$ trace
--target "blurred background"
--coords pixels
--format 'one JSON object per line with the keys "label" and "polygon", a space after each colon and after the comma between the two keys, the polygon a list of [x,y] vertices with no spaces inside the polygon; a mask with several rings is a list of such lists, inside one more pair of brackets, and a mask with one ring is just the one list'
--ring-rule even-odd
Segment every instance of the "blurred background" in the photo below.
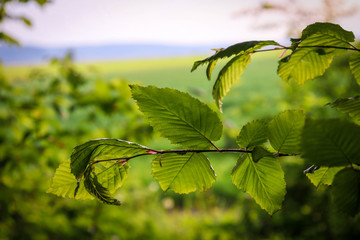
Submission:
{"label": "blurred background", "polygon": [[[56,169],[62,160],[69,158],[73,147],[94,138],[120,138],[156,149],[177,148],[151,129],[131,98],[128,83],[175,88],[189,93],[215,108],[211,93],[213,83],[206,80],[204,67],[190,74],[193,62],[205,58],[214,52],[210,49],[225,47],[242,41],[255,40],[274,40],[287,45],[289,37],[298,37],[304,27],[317,21],[326,21],[340,24],[345,29],[354,32],[358,41],[360,36],[360,2],[356,0],[245,0],[241,1],[229,0],[218,1],[114,0],[103,1],[87,0],[19,0],[1,0],[0,5],[0,58],[2,63],[0,71],[0,239],[266,239],[360,239],[360,219],[343,215],[332,203],[329,190],[323,186],[315,189],[303,173],[307,167],[300,158],[288,157],[280,160],[285,172],[287,191],[282,210],[270,216],[255,203],[249,195],[236,188],[231,181],[230,174],[238,156],[234,154],[207,154],[217,174],[217,180],[211,189],[186,195],[163,192],[151,174],[151,158],[141,158],[132,160],[127,181],[116,196],[124,204],[119,207],[103,205],[95,201],[65,199],[46,193]],[[302,108],[310,115],[320,117],[344,116],[324,105],[338,98],[359,95],[360,89],[348,69],[347,55],[336,58],[324,75],[302,86],[284,83],[276,74],[279,52],[268,52],[254,55],[250,64],[239,82],[224,99],[222,119],[225,126],[223,137],[217,145],[227,149],[236,147],[235,138],[244,124],[254,119],[271,117],[287,109]]]}

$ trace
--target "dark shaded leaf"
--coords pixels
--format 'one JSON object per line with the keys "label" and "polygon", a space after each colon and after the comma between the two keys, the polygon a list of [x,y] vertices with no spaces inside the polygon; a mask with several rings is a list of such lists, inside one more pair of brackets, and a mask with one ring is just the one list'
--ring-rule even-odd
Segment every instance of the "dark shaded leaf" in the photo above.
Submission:
{"label": "dark shaded leaf", "polygon": [[243,148],[250,148],[250,149],[255,146],[260,145],[266,142],[268,138],[268,125],[269,121],[265,120],[253,120],[255,121],[250,122],[243,126],[238,136],[237,137],[236,141],[239,146]]}
{"label": "dark shaded leaf", "polygon": [[94,172],[91,166],[89,166],[86,170],[84,174],[84,185],[86,189],[90,194],[103,203],[111,205],[121,205],[120,201],[116,199],[113,198],[107,188],[104,187],[98,182],[97,177],[94,173]]}
{"label": "dark shaded leaf", "polygon": [[251,154],[252,158],[254,162],[258,162],[260,160],[265,157],[274,157],[273,153],[272,153],[263,147],[259,146],[256,146],[253,150]]}
{"label": "dark shaded leaf", "polygon": [[262,48],[263,47],[271,45],[278,46],[280,45],[276,42],[271,40],[267,41],[250,41],[238,43],[228,47],[229,48],[221,49],[218,51],[213,55],[205,59],[198,61],[195,62],[191,70],[192,71],[196,70],[198,66],[214,61],[216,61],[223,58],[230,57],[234,55],[238,55],[246,53],[251,53],[251,52]]}
{"label": "dark shaded leaf", "polygon": [[329,105],[334,108],[335,108],[339,111],[344,112],[342,113],[347,113],[352,117],[358,120],[360,120],[360,96],[355,96],[357,97],[353,97],[344,99],[337,99],[335,102],[327,104]]}
{"label": "dark shaded leaf", "polygon": [[360,53],[359,51],[355,51],[351,54],[349,62],[350,68],[351,71],[359,86],[360,84]]}
{"label": "dark shaded leaf", "polygon": [[95,140],[92,140],[85,143],[74,148],[73,152],[71,156],[71,171],[77,179],[81,179],[83,175],[89,164],[93,163],[96,160],[115,159],[120,160],[120,159],[132,157],[136,155],[143,154],[147,153],[150,149],[146,147],[130,142],[118,139],[99,139]]}
{"label": "dark shaded leaf", "polygon": [[357,215],[360,211],[360,172],[349,169],[344,169],[337,173],[333,181],[332,188],[332,194],[334,202],[339,209],[343,212],[352,216]]}
{"label": "dark shaded leaf", "polygon": [[355,163],[360,164],[360,153],[359,149],[360,143],[360,126],[345,120],[337,119],[329,119],[315,120],[307,119],[304,128],[301,145],[302,153],[302,157],[310,164],[314,164],[318,166],[346,166]]}
{"label": "dark shaded leaf", "polygon": [[274,119],[269,122],[268,127],[268,135],[270,143],[274,149],[280,153],[293,154],[298,154],[300,151],[301,134],[305,121],[305,116],[304,111],[300,110],[291,110],[278,114]]}

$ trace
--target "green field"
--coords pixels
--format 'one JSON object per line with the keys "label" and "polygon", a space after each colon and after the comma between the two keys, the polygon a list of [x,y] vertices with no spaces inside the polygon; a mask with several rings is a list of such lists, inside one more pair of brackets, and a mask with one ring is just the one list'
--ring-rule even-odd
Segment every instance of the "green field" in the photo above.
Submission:
{"label": "green field", "polygon": [[[80,71],[90,78],[99,77],[107,80],[116,79],[123,79],[130,83],[134,83],[146,85],[154,85],[160,87],[168,87],[188,92],[194,96],[198,97],[202,100],[212,104],[212,98],[211,94],[212,88],[219,70],[222,65],[221,61],[214,70],[212,82],[207,81],[205,74],[205,67],[199,67],[195,72],[190,72],[193,63],[198,60],[205,58],[203,55],[198,57],[194,57],[163,59],[153,59],[105,62],[81,63],[77,65]],[[282,98],[282,88],[284,84],[276,74],[278,53],[265,53],[254,56],[246,71],[239,82],[229,93],[223,102],[224,115],[227,119],[240,127],[245,123],[254,118],[273,115],[284,109],[278,105]],[[56,68],[48,65],[42,65],[38,66],[25,66],[5,67],[4,72],[8,79],[14,79],[28,76],[35,69],[49,73],[56,73]]]}

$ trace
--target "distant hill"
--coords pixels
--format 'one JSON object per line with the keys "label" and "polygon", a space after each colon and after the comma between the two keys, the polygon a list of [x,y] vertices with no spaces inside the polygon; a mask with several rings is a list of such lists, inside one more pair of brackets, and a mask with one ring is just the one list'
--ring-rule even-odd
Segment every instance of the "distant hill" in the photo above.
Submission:
{"label": "distant hill", "polygon": [[215,47],[213,46],[180,46],[158,45],[121,44],[123,45],[112,45],[90,46],[73,47],[53,48],[46,48],[26,46],[22,47],[10,46],[0,46],[0,56],[1,62],[5,65],[12,65],[35,64],[44,63],[50,61],[48,60],[55,57],[58,58],[63,57],[67,52],[72,52],[75,61],[79,62],[88,61],[120,60],[125,59],[131,59],[154,58],[163,57],[184,56],[204,54],[208,55],[212,53],[210,49]]}

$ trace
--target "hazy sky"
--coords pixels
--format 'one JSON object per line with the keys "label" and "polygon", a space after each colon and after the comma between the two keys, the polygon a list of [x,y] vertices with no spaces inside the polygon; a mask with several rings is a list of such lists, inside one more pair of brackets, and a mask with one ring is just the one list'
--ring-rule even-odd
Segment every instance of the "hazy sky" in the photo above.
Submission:
{"label": "hazy sky", "polygon": [[[66,46],[114,43],[150,43],[173,44],[203,44],[234,43],[247,40],[267,39],[282,40],[286,35],[286,27],[280,23],[286,22],[285,18],[279,14],[275,14],[258,17],[242,16],[239,12],[259,5],[265,0],[101,0],[53,0],[53,2],[41,8],[34,4],[12,5],[7,10],[12,13],[25,15],[34,23],[30,29],[20,22],[8,21],[0,27],[14,36],[24,45],[49,46]],[[356,15],[345,19],[341,23],[343,27],[356,33],[359,39],[360,27],[360,8]],[[277,0],[279,4],[287,4],[295,2],[299,5],[307,6],[312,9],[316,9],[322,1],[318,0]],[[271,20],[280,25],[275,28],[253,30],[255,26],[268,22],[272,24]],[[360,4],[360,0],[347,0],[347,2]],[[314,20],[318,16],[321,14],[314,14]]]}

